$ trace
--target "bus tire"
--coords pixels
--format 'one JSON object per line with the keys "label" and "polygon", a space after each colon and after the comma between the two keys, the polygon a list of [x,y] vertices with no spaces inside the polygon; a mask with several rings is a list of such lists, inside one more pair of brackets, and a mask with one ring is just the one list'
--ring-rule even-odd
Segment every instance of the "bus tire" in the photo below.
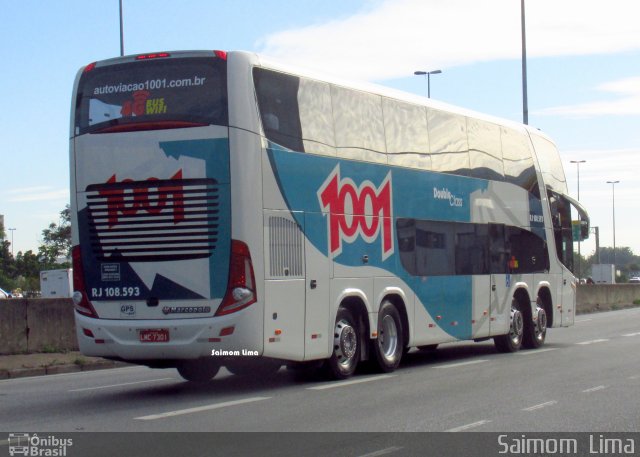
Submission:
{"label": "bus tire", "polygon": [[547,317],[545,309],[538,303],[537,306],[535,319],[531,319],[525,326],[524,331],[523,346],[528,349],[536,349],[542,346],[545,342],[547,327]]}
{"label": "bus tire", "polygon": [[215,377],[219,370],[221,365],[216,361],[209,358],[199,358],[201,359],[190,360],[186,360],[177,365],[177,369],[182,378],[188,381],[201,384],[207,383]]}
{"label": "bus tire", "polygon": [[522,347],[524,331],[524,321],[523,314],[521,310],[521,306],[518,301],[514,298],[511,307],[509,333],[505,335],[501,335],[494,337],[494,343],[498,351],[502,353],[510,353],[517,352]]}
{"label": "bus tire", "polygon": [[403,344],[404,340],[402,322],[400,314],[395,306],[390,301],[386,300],[382,303],[378,315],[377,339],[371,340],[372,348],[379,370],[383,372],[392,372],[397,368],[402,358],[403,352]]}
{"label": "bus tire", "polygon": [[360,357],[360,329],[356,320],[351,312],[347,308],[340,307],[337,313],[333,336],[333,349],[331,357],[325,362],[325,371],[330,378],[337,379],[347,379],[355,373]]}

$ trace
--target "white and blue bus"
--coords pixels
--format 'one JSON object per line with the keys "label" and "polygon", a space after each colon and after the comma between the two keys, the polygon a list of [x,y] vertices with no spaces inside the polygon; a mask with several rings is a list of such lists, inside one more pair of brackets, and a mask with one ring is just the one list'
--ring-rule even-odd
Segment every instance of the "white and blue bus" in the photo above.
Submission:
{"label": "white and blue bus", "polygon": [[90,64],[78,72],[73,92],[70,144],[75,319],[82,353],[159,367],[176,367],[186,380],[208,381],[224,366],[234,373],[275,369],[286,363],[321,361],[333,378],[351,377],[359,363],[368,359],[383,372],[393,371],[409,348],[429,350],[444,342],[494,339],[498,351],[511,352],[543,345],[548,327],[570,326],[574,322],[576,281],[571,271],[573,251],[572,212],[588,230],[587,212],[570,197],[558,152],[549,138],[534,129],[378,86],[349,83],[291,69],[249,52],[191,51],[128,56]]}

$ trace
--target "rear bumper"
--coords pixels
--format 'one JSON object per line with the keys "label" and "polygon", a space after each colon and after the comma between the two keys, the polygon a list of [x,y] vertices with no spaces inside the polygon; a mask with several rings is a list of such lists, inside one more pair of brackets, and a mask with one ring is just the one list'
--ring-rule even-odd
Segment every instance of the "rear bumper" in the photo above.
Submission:
{"label": "rear bumper", "polygon": [[[262,332],[251,327],[250,308],[241,312],[222,317],[169,320],[118,320],[96,319],[75,313],[76,330],[80,351],[85,355],[120,359],[126,361],[192,359],[230,353],[261,355],[263,351]],[[169,342],[140,342],[140,330],[167,329],[169,334]]]}

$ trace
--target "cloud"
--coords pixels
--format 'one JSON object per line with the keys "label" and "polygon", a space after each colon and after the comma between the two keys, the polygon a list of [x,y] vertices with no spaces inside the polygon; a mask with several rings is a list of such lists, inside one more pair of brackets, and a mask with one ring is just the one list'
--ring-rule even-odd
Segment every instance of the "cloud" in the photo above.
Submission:
{"label": "cloud", "polygon": [[36,202],[41,201],[64,200],[69,201],[70,192],[68,188],[56,189],[46,186],[38,186],[34,187],[13,189],[6,192],[8,196],[6,199],[7,202]]}
{"label": "cloud", "polygon": [[598,101],[580,104],[560,106],[548,108],[536,111],[534,114],[540,115],[557,116],[580,118],[613,115],[640,115],[640,77],[633,77],[614,81],[599,85],[594,89],[608,93],[619,94],[620,98],[613,100]]}
{"label": "cloud", "polygon": [[[367,8],[351,17],[284,31],[268,35],[257,44],[260,52],[285,62],[353,78],[378,81],[411,75],[415,69],[432,69],[466,65],[484,61],[519,58],[521,53],[520,2],[513,0],[383,0],[367,4]],[[627,51],[640,48],[640,29],[637,25],[637,0],[608,0],[605,5],[601,0],[536,0],[526,2],[527,54],[531,57],[598,54]]]}

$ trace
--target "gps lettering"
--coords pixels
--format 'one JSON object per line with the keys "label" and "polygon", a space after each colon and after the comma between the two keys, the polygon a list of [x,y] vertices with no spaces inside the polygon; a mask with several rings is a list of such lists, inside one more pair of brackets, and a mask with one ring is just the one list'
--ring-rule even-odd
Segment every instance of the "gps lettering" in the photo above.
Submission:
{"label": "gps lettering", "polygon": [[341,254],[343,242],[352,243],[360,236],[368,243],[372,243],[377,240],[381,233],[382,238],[381,247],[382,260],[386,259],[393,253],[392,194],[391,173],[389,172],[378,188],[372,182],[365,180],[358,187],[351,178],[340,178],[340,168],[338,164],[318,191],[318,198],[322,209],[328,212],[327,220],[330,256],[335,257]]}
{"label": "gps lettering", "polygon": [[[100,190],[99,195],[106,198],[108,222],[110,228],[117,224],[121,216],[135,216],[140,210],[152,215],[158,215],[168,207],[172,213],[174,223],[179,223],[185,219],[184,210],[184,194],[181,182],[182,178],[182,170],[178,170],[170,179],[161,181],[154,177],[147,178],[146,181],[139,181],[129,187],[114,186],[112,189]],[[118,182],[115,174],[108,179],[107,184],[117,184]],[[125,178],[120,183],[135,183],[132,179]],[[169,198],[172,205],[168,206]]]}

